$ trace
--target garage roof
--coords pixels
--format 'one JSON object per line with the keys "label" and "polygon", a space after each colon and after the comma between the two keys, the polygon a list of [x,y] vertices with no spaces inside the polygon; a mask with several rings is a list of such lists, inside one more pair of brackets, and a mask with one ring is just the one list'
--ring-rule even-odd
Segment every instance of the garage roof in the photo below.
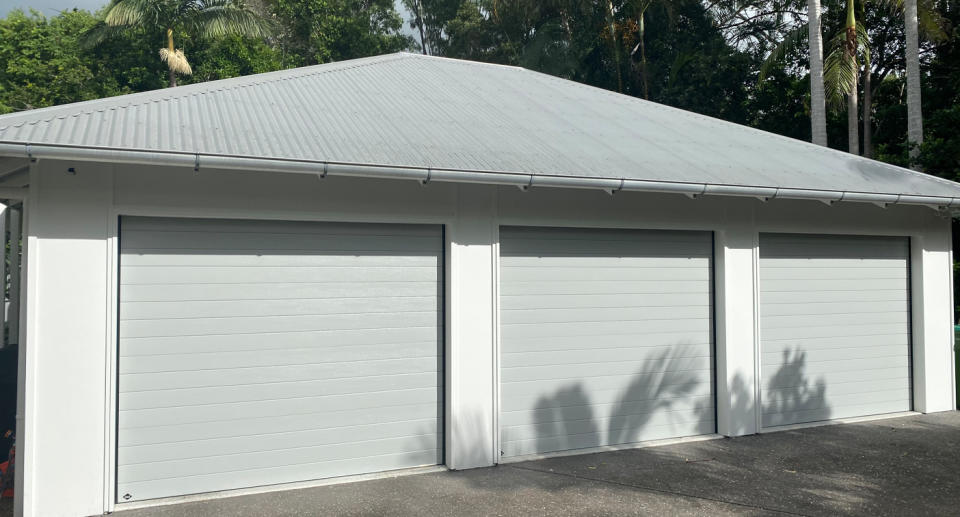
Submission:
{"label": "garage roof", "polygon": [[163,163],[210,167],[427,178],[436,180],[621,189],[911,203],[960,206],[960,184],[818,146],[519,68],[401,53],[203,83],[0,116],[0,154],[63,157],[133,163]]}

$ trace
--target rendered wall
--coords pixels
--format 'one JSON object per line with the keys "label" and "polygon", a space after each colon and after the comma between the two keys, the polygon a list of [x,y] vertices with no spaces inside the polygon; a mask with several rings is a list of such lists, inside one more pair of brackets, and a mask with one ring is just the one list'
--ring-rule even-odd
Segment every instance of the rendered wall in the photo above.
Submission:
{"label": "rendered wall", "polygon": [[447,465],[455,469],[490,465],[497,461],[497,286],[498,226],[530,225],[709,230],[715,232],[718,394],[719,433],[733,436],[757,432],[756,244],[758,232],[798,232],[911,236],[912,246],[915,410],[929,412],[953,408],[950,241],[949,222],[925,207],[878,207],[868,204],[825,205],[815,201],[760,201],[750,198],[708,197],[694,200],[679,196],[537,188],[525,193],[516,188],[401,181],[355,180],[307,175],[244,173],[41,161],[33,166],[25,232],[28,248],[22,382],[24,426],[18,433],[24,479],[17,497],[24,515],[91,515],[113,510],[114,391],[116,288],[116,221],[120,215],[444,223],[447,237]]}

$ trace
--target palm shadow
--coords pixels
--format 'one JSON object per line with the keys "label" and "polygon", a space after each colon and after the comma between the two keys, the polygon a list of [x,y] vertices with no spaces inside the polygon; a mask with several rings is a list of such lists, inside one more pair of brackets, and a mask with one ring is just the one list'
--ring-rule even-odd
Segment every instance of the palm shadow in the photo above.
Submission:
{"label": "palm shadow", "polygon": [[816,421],[828,420],[831,415],[831,409],[826,398],[826,381],[821,377],[815,382],[811,382],[806,373],[806,351],[788,349],[783,351],[781,364],[768,380],[763,381],[764,385],[761,392],[761,423],[764,428]]}

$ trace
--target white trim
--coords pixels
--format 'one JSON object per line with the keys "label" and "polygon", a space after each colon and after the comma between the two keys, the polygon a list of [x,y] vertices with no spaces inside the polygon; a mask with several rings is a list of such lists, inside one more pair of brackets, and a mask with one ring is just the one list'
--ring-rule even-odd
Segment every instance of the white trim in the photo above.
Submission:
{"label": "white trim", "polygon": [[762,364],[762,348],[760,317],[760,288],[759,283],[760,231],[753,230],[753,239],[752,267],[753,335],[754,369],[753,395],[755,420],[755,429],[762,430]]}
{"label": "white trim", "polygon": [[[730,229],[730,225],[724,222],[712,221],[706,224],[672,223],[674,222],[633,220],[627,221],[612,221],[604,220],[596,221],[568,220],[557,217],[552,214],[547,214],[534,219],[521,216],[508,216],[499,219],[498,226],[515,226],[541,228],[613,229],[663,231],[701,231],[718,232]],[[784,224],[757,224],[751,226],[751,230],[758,235],[762,233],[849,236],[906,237],[915,237],[918,233],[917,228],[903,229],[889,228],[879,224],[877,229],[859,229],[836,227],[809,229],[797,228]],[[758,214],[752,214],[753,219],[759,218]]]}
{"label": "white trim", "polygon": [[187,208],[143,205],[114,205],[111,214],[118,217],[127,216],[202,219],[227,219],[314,222],[374,223],[379,224],[436,224],[449,225],[453,223],[454,217],[450,215],[430,216],[401,215],[397,217],[391,217],[387,215],[368,215],[362,212],[350,213],[339,211],[324,212],[324,210],[308,211],[265,210],[253,208],[237,209],[199,208]]}
{"label": "white trim", "polygon": [[116,504],[113,511],[118,512],[137,509],[173,505],[194,502],[206,501],[266,493],[287,491],[384,479],[448,471],[446,467],[438,465],[418,467],[373,473],[280,484],[229,490],[146,500],[142,501]]}
{"label": "white trim", "polygon": [[725,436],[718,434],[713,433],[703,435],[636,442],[626,444],[594,447],[546,453],[533,454],[503,458],[500,464],[508,464],[528,461],[589,454],[646,448],[714,440],[726,438]]}
{"label": "white trim", "polygon": [[921,415],[922,414],[914,411],[892,413],[844,418],[785,425],[760,428],[759,433],[764,434],[785,431],[842,424],[850,424],[867,422]]}
{"label": "white trim", "polygon": [[[107,344],[105,352],[106,369],[105,392],[106,409],[105,413],[104,488],[104,513],[113,512],[116,501],[116,466],[118,402],[117,398],[118,339],[119,283],[119,216],[111,212],[106,220],[107,250],[106,272],[107,284],[107,307],[106,328]],[[112,184],[115,179],[116,168],[111,166],[110,177]]]}
{"label": "white trim", "polygon": [[498,217],[494,216],[492,232],[493,236],[493,244],[491,248],[493,271],[492,293],[493,335],[493,409],[492,413],[493,419],[493,461],[495,465],[501,462],[502,452],[500,425],[500,413],[502,402],[502,394],[500,378],[501,356],[501,330],[500,325],[501,317],[500,294],[501,261],[500,248],[500,226],[498,222]]}
{"label": "white trim", "polygon": [[[956,364],[958,353],[957,348],[956,331],[955,322],[951,320],[950,331],[950,336],[948,342],[952,344],[950,348],[950,362],[952,385],[951,395],[952,399],[952,403],[951,407],[958,408],[957,391],[957,377]],[[949,251],[949,264],[951,268],[948,274],[949,284],[950,308],[952,312],[956,310],[955,289],[955,283],[953,267],[954,263],[954,252],[952,244],[952,219],[949,224],[951,225],[950,238],[951,247]]]}
{"label": "white trim", "polygon": [[[36,318],[40,277],[38,239],[32,234],[30,209],[37,207],[38,189],[30,189],[27,197],[22,204],[25,216],[23,220],[27,243],[24,247],[24,255],[21,266],[21,275],[27,280],[23,284],[26,301],[21,311],[22,323],[20,330],[22,338],[18,346],[18,362],[16,432],[18,465],[15,471],[15,478],[14,515],[20,516],[26,513],[33,514],[35,510],[34,492],[37,480],[35,437],[35,407],[38,384],[37,374],[36,345],[39,341],[39,329]],[[30,183],[37,186],[40,182],[40,176],[37,162],[30,162]]]}

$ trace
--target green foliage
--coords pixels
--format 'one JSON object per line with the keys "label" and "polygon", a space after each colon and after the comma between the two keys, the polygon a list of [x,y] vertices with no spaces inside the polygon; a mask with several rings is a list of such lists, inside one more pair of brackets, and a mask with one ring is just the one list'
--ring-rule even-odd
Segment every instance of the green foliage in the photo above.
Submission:
{"label": "green foliage", "polygon": [[43,107],[68,102],[97,98],[105,94],[95,77],[91,60],[76,50],[78,36],[96,21],[87,12],[68,12],[49,21],[34,10],[28,14],[16,9],[0,22],[0,104],[0,110],[5,112]]}
{"label": "green foliage", "polygon": [[400,33],[402,19],[394,8],[392,0],[369,0],[361,2],[346,0],[268,0],[264,7],[276,16],[282,27],[278,40],[284,66],[297,66],[315,64],[412,49],[414,45],[413,39]]}
{"label": "green foliage", "polygon": [[[805,0],[427,0],[403,0],[407,8],[420,14],[410,21],[417,38],[401,33],[403,21],[391,0],[211,0],[202,6],[225,14],[219,22],[197,15],[177,27],[177,44],[188,52],[195,73],[184,81],[198,82],[418,48],[421,24],[427,49],[431,54],[522,66],[584,83],[659,102],[805,140],[810,139]],[[201,6],[192,0],[116,0],[107,16],[135,27],[109,27],[87,11],[69,11],[48,19],[37,13],[13,11],[0,21],[0,111],[22,110],[158,88],[167,82],[167,72],[156,51],[167,43],[165,34],[155,32],[175,14],[169,9],[143,10],[144,6]],[[926,137],[917,161],[928,173],[960,180],[960,52],[960,0],[921,0],[923,95]],[[871,128],[878,159],[907,166],[903,26],[901,0],[857,1],[860,51],[869,49],[873,99]],[[824,0],[823,32],[826,37],[844,33],[847,0]],[[828,116],[828,132],[831,146],[846,148],[846,116],[843,106]],[[248,31],[247,37],[232,33],[226,26],[252,24],[249,14],[275,29],[270,35]],[[97,26],[103,31],[95,46],[84,45],[84,36]],[[848,66],[844,76],[850,82],[854,70]]]}
{"label": "green foliage", "polygon": [[197,63],[193,70],[193,75],[188,77],[182,82],[189,83],[202,82],[273,71],[284,68],[282,52],[261,39],[237,36],[231,36],[208,42],[200,42],[192,54],[192,60]]}

